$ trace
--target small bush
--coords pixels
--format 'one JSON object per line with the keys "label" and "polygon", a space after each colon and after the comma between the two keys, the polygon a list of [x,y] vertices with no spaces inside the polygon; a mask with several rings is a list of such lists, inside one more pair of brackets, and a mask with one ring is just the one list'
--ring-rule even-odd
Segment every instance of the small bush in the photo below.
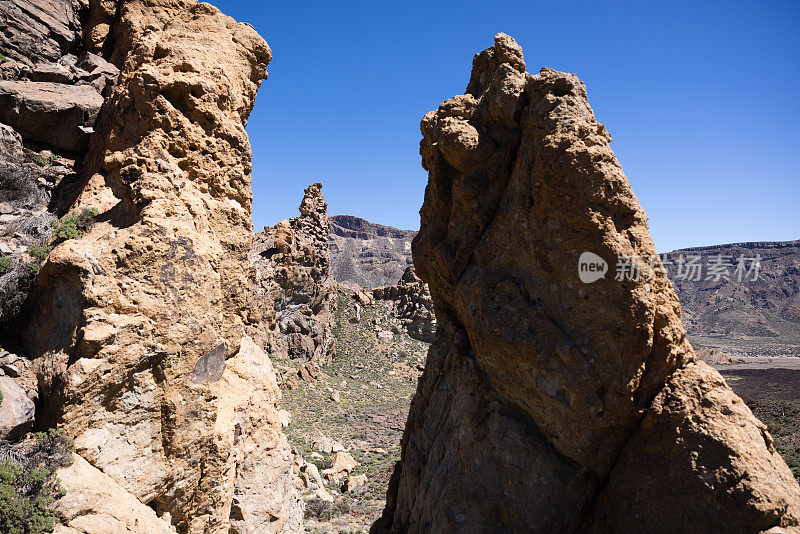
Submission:
{"label": "small bush", "polygon": [[83,209],[80,213],[66,216],[59,220],[55,220],[51,222],[52,230],[47,240],[39,246],[32,246],[28,249],[28,253],[34,260],[33,262],[26,264],[26,268],[33,274],[37,273],[41,264],[42,264],[49,254],[57,245],[68,240],[83,237],[88,229],[91,225],[98,212],[93,208]]}
{"label": "small bush", "polygon": [[11,258],[9,257],[3,257],[1,258],[0,259],[0,274],[4,273],[5,272],[9,269],[11,262]]}
{"label": "small bush", "polygon": [[54,473],[59,468],[71,464],[71,452],[75,446],[57,430],[52,430],[46,433],[36,433],[31,440],[7,450],[0,450],[4,459],[0,461],[0,532],[11,534],[35,534],[52,532],[55,525],[55,514],[51,505],[66,493]]}
{"label": "small bush", "polygon": [[57,160],[58,156],[51,154],[48,155],[34,154],[33,159],[35,163],[42,167],[48,167],[53,165]]}
{"label": "small bush", "polygon": [[333,516],[332,507],[331,503],[325,500],[317,498],[313,498],[308,501],[306,505],[305,516],[306,519],[315,519],[321,521],[329,521]]}

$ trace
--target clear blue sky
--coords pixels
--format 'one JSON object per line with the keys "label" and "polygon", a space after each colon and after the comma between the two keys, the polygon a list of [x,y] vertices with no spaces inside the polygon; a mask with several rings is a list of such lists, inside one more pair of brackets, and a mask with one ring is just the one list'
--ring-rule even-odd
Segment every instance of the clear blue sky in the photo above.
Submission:
{"label": "clear blue sky", "polygon": [[336,2],[268,2],[221,0],[214,4],[235,19],[252,23],[271,45],[274,58],[247,127],[253,148],[254,223],[257,228],[296,215],[303,188],[316,180],[323,182],[330,214],[350,214],[395,227],[417,229],[426,179],[418,154],[419,119],[442,101],[465,90],[473,54],[491,45],[495,32],[509,33],[522,45],[529,72],[546,66],[578,74],[585,83],[595,114],[614,136],[613,147],[650,219],[651,230],[658,250],[738,241],[799,239],[800,231],[800,2],[600,2]]}

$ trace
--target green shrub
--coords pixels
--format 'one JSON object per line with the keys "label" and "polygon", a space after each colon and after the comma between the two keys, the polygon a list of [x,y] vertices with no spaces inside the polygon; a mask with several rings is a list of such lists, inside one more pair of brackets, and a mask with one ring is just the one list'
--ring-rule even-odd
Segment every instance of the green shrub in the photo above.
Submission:
{"label": "green shrub", "polygon": [[11,259],[10,257],[3,257],[1,258],[0,259],[0,274],[4,273],[10,267]]}
{"label": "green shrub", "polygon": [[68,240],[83,237],[93,222],[98,212],[93,208],[84,209],[79,213],[66,216],[59,220],[54,220],[51,222],[52,230],[47,240],[38,246],[31,246],[28,250],[28,254],[32,257],[34,261],[26,264],[26,268],[33,274],[37,273],[41,265],[56,245]]}
{"label": "green shrub", "polygon": [[[55,475],[56,470],[71,463],[71,452],[75,446],[57,430],[52,430],[46,433],[38,433],[30,440],[4,456],[10,460],[0,460],[0,532],[11,534],[35,534],[52,532],[55,525],[55,514],[52,508],[53,503],[66,493]],[[22,461],[14,461],[15,457],[21,457]]]}
{"label": "green shrub", "polygon": [[38,165],[42,167],[48,167],[53,165],[57,160],[58,156],[51,154],[47,155],[35,154],[32,157],[34,162]]}

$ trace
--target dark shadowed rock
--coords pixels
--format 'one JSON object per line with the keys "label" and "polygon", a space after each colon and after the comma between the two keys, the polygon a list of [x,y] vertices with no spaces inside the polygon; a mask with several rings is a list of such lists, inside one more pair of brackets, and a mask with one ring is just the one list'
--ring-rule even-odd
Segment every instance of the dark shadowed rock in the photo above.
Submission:
{"label": "dark shadowed rock", "polygon": [[23,139],[45,143],[55,148],[67,151],[85,151],[88,145],[89,134],[93,132],[93,126],[104,100],[98,91],[90,85],[72,85],[48,82],[14,81],[0,81],[0,120],[10,125],[22,135]]}
{"label": "dark shadowed rock", "polygon": [[531,532],[758,532],[777,526],[796,526],[800,520],[800,488],[772,442],[768,432],[714,370],[696,360],[680,321],[680,305],[664,272],[638,263],[644,275],[637,280],[602,277],[590,284],[579,279],[578,258],[588,250],[613,266],[622,257],[649,257],[655,254],[644,213],[609,145],[610,137],[589,106],[584,85],[576,76],[544,68],[535,76],[526,72],[521,48],[509,36],[498,34],[492,47],[474,57],[472,74],[466,93],[446,101],[423,118],[421,155],[430,176],[413,253],[418,276],[429,284],[437,317],[437,332],[406,424],[401,458],[390,484],[385,514],[374,530],[398,532],[526,531]]}
{"label": "dark shadowed rock", "polygon": [[31,64],[42,61],[55,61],[75,47],[81,39],[80,23],[79,18],[82,3],[78,0],[5,0],[0,3],[0,51],[5,56],[20,62]]}

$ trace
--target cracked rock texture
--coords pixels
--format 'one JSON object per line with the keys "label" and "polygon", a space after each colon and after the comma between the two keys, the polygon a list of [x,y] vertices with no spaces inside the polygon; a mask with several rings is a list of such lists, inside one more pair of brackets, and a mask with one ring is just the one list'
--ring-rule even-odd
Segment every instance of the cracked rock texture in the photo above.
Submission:
{"label": "cracked rock texture", "polygon": [[435,340],[436,322],[431,295],[427,284],[418,277],[413,266],[408,266],[397,284],[392,286],[384,286],[373,289],[373,296],[377,299],[394,301],[393,315],[400,319],[411,337],[430,343]]}
{"label": "cracked rock texture", "polygon": [[333,309],[336,304],[336,287],[330,271],[330,254],[328,248],[329,227],[326,203],[322,194],[322,184],[316,183],[307,187],[300,208],[300,216],[279,222],[273,227],[266,227],[255,235],[249,256],[250,264],[251,296],[254,300],[251,333],[269,354],[285,358],[295,358],[322,363],[329,363],[335,350],[335,341],[332,333],[333,323]]}
{"label": "cracked rock texture", "polygon": [[244,127],[272,54],[251,25],[236,23],[212,6],[185,0],[132,0],[120,4],[109,60],[120,67],[119,78],[100,111],[70,212],[93,208],[99,213],[85,236],[57,245],[35,278],[25,339],[27,352],[38,360],[40,397],[36,423],[44,427],[58,423],[75,442],[78,454],[127,493],[171,522],[178,532],[271,532],[299,530],[303,510],[294,486],[290,452],[278,415],[279,392],[269,358],[246,336],[248,253],[251,237],[250,145]]}
{"label": "cracked rock texture", "polygon": [[476,56],[466,93],[446,101],[422,119],[421,155],[430,176],[421,213],[421,229],[412,246],[418,276],[429,284],[438,321],[437,332],[406,424],[401,458],[390,483],[385,513],[373,530],[400,532],[526,531],[533,532],[758,532],[778,526],[795,527],[800,519],[800,488],[775,448],[766,429],[712,368],[696,360],[680,321],[680,307],[670,281],[644,264],[640,280],[616,281],[611,275],[586,285],[578,278],[578,257],[587,250],[614,266],[621,255],[649,257],[655,253],[644,213],[609,145],[610,135],[594,118],[583,83],[574,75],[547,69],[527,74],[521,48],[510,37],[498,33],[493,46]]}

